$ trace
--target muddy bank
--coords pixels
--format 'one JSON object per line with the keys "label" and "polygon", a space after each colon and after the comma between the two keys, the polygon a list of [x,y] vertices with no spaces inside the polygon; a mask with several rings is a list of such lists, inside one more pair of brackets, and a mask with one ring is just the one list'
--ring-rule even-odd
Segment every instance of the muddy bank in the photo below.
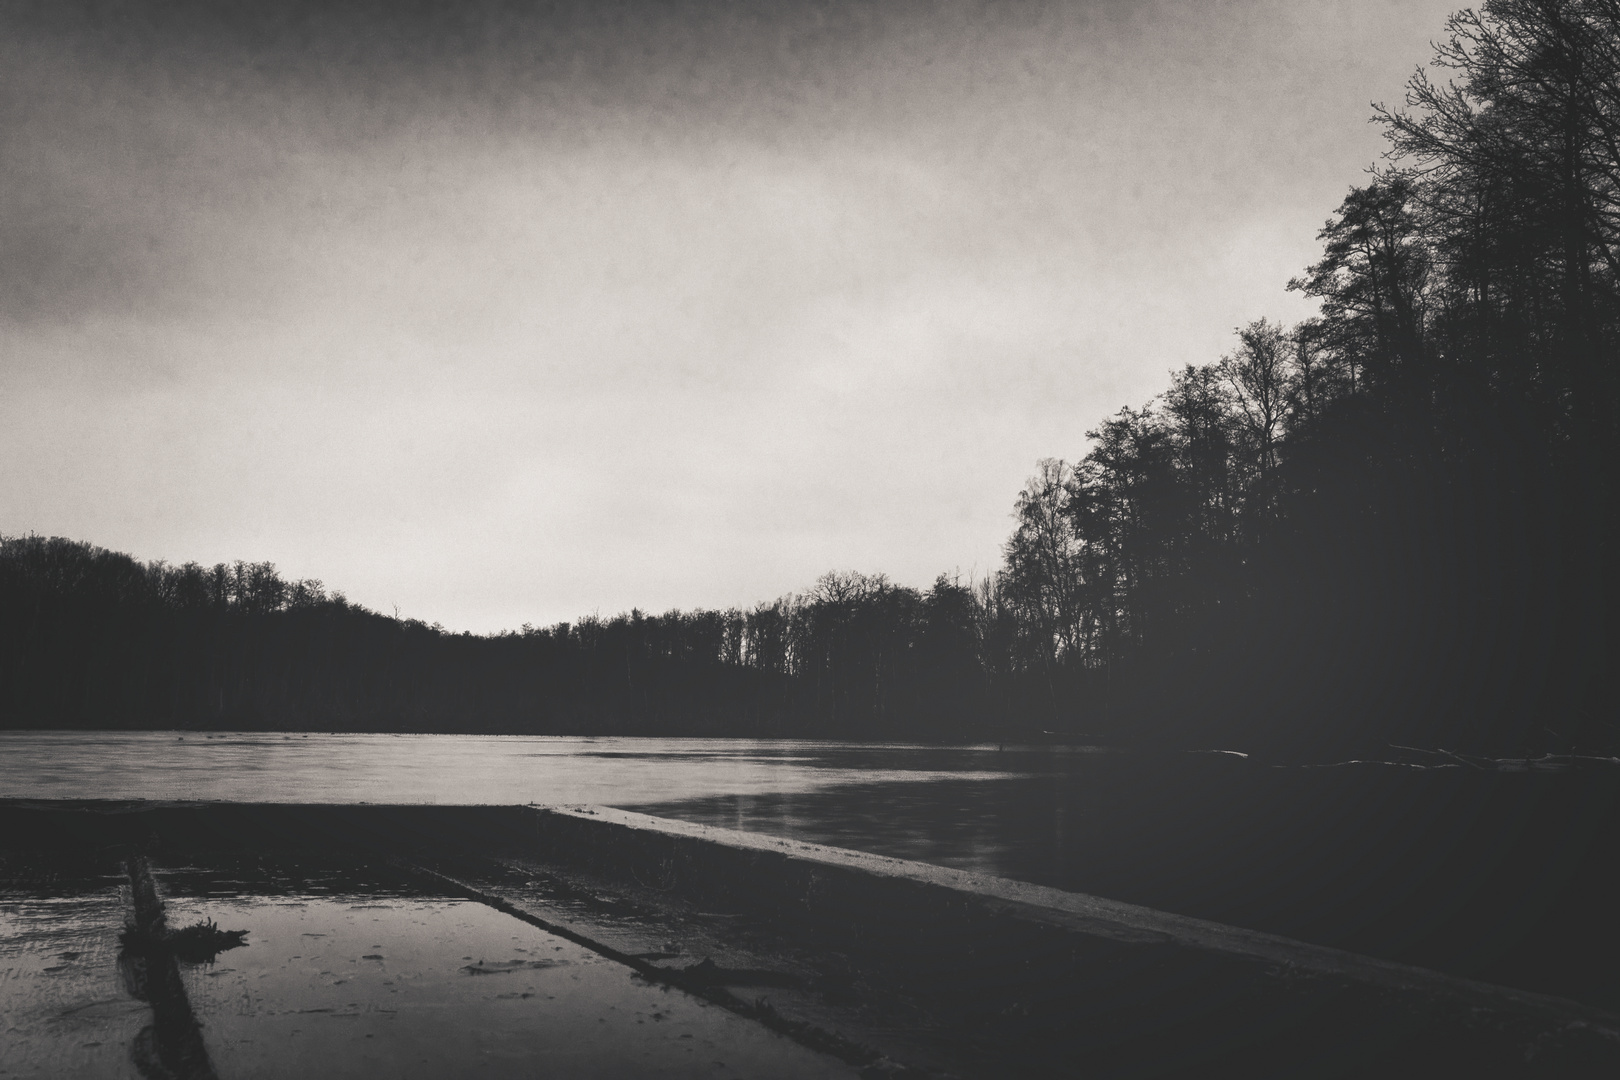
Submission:
{"label": "muddy bank", "polygon": [[663,982],[648,980],[589,946],[548,933],[492,905],[449,892],[421,867],[365,863],[317,839],[302,847],[190,847],[166,842],[160,824],[139,843],[162,856],[130,855],[120,880],[60,872],[63,868],[110,860],[118,847],[48,852],[39,841],[5,850],[0,870],[0,1012],[5,1020],[0,1076],[205,1080],[299,1076],[425,1080],[467,1075],[517,1080],[539,1074],[589,1078],[842,1080],[857,1075],[853,1066]]}

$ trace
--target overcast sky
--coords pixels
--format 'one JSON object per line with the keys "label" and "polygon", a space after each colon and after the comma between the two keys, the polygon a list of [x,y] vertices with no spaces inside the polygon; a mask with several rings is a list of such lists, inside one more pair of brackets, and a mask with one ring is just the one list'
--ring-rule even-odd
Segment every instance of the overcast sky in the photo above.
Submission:
{"label": "overcast sky", "polygon": [[481,632],[628,609],[745,605],[806,587],[828,569],[859,569],[925,588],[938,573],[993,571],[1017,491],[1042,456],[1080,457],[1098,420],[1163,390],[1170,368],[1217,359],[1241,322],[1309,313],[1284,284],[1316,256],[1315,231],[1383,149],[1369,103],[1398,100],[1453,5],[1425,0],[983,2],[433,4],[55,3],[0,5],[0,533],[72,536],[151,560],[273,560],[288,577],[317,577],[369,607]]}

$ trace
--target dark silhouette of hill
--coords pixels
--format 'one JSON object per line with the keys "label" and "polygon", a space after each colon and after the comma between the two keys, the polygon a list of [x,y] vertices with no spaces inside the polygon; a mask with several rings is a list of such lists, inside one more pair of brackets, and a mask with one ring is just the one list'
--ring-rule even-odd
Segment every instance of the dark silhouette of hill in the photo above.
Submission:
{"label": "dark silhouette of hill", "polygon": [[270,563],[167,567],[62,538],[0,539],[0,723],[11,728],[129,728],[228,727],[232,729],[774,735],[780,734],[965,736],[984,725],[986,684],[973,647],[973,605],[968,591],[942,579],[927,595],[859,575],[827,575],[814,592],[744,611],[641,613],[481,637],[376,614],[311,581],[284,582]]}

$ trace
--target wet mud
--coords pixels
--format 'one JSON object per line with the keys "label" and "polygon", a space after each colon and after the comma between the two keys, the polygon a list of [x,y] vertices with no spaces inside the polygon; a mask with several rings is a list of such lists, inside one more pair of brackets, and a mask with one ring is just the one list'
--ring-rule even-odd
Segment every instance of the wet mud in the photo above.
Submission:
{"label": "wet mud", "polygon": [[[1620,1065],[1620,1018],[1579,1003],[1466,980],[1224,925],[987,875],[595,807],[557,808],[58,804],[0,804],[0,824],[25,863],[48,852],[147,857],[164,924],[145,918],[147,933],[165,942],[172,926],[246,932],[244,944],[193,963],[173,953],[125,991],[151,1005],[128,1044],[136,1074],[200,1068],[179,1009],[161,1022],[160,1001],[183,1002],[214,1075],[531,1075],[559,1062],[564,1075],[1065,1077],[1210,1076],[1544,1077],[1612,1076]],[[69,897],[108,888],[105,880],[73,890],[67,870],[22,874]],[[124,882],[133,924],[141,925],[139,875]]]}
{"label": "wet mud", "polygon": [[119,937],[125,918],[124,878],[115,868],[106,875],[35,881],[14,862],[4,868],[14,875],[0,890],[0,1078],[140,1078],[130,1051],[139,1033],[151,1023],[150,1007],[129,994],[121,974]]}
{"label": "wet mud", "polygon": [[37,852],[7,856],[0,899],[0,1005],[5,1010],[0,1076],[213,1080],[217,1077],[483,1077],[826,1078],[854,1076],[851,1068],[708,1002],[482,903],[446,894],[420,873],[343,858],[332,852],[211,851],[172,866],[110,847],[88,863],[109,867],[100,875]]}
{"label": "wet mud", "polygon": [[636,978],[633,972],[573,942],[555,937],[481,903],[440,898],[295,897],[172,898],[173,911],[251,928],[251,945],[184,972],[185,987],[205,1030],[219,1076],[265,1078],[304,1075],[331,1077],[533,1077],[536,1073],[577,1077],[844,1077],[851,1071],[690,995]]}

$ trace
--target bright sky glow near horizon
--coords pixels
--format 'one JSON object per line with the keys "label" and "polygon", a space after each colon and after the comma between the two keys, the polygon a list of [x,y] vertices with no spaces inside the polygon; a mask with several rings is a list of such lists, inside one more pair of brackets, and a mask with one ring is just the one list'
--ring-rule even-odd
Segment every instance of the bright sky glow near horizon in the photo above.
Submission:
{"label": "bright sky glow near horizon", "polygon": [[1369,103],[1396,103],[1455,5],[1424,0],[1230,1],[689,3],[225,4],[64,2],[0,5],[0,533],[72,536],[149,560],[273,560],[287,577],[317,577],[366,606],[481,632],[626,610],[742,606],[807,587],[827,569],[859,569],[925,588],[938,573],[993,571],[1016,494],[1040,457],[1081,457],[1088,427],[1163,390],[1171,368],[1215,360],[1251,318],[1298,319],[1310,309],[1283,286],[1318,254],[1315,231],[1383,150]]}

